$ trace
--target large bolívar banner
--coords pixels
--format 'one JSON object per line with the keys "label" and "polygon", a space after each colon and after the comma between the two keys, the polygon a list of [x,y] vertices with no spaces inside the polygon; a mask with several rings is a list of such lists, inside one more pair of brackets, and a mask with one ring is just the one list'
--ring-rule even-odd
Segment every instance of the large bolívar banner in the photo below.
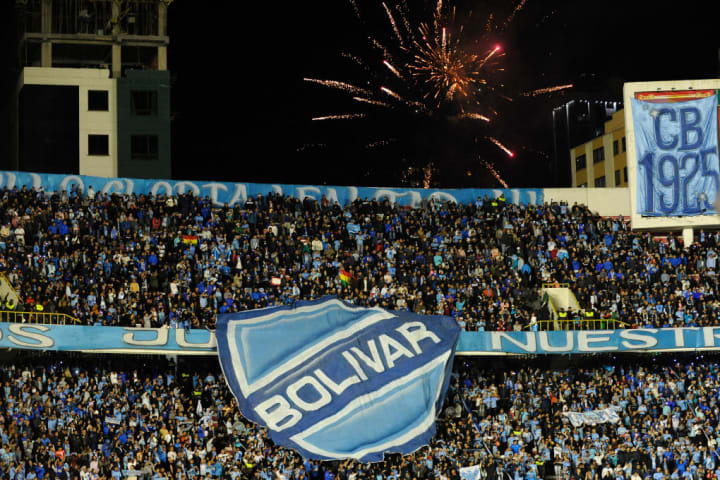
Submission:
{"label": "large bol\u00edvar banner", "polygon": [[715,203],[720,183],[718,153],[718,90],[691,90],[693,91],[651,92],[638,92],[632,100],[632,114],[637,164],[636,211],[643,216],[691,216],[716,214]]}
{"label": "large bol\u00edvar banner", "polygon": [[355,306],[334,298],[327,297],[316,301],[300,302],[295,305],[218,315],[217,330],[218,352],[225,377],[245,417],[267,428],[274,443],[297,450],[306,458],[327,460],[353,458],[366,462],[382,460],[385,452],[408,454],[427,444],[435,432],[435,419],[440,411],[449,380],[455,348],[460,329],[453,317],[433,316]]}
{"label": "large bol\u00edvar banner", "polygon": [[271,193],[283,194],[303,200],[307,197],[320,201],[323,196],[331,202],[337,201],[341,205],[346,205],[357,199],[385,199],[402,206],[418,207],[424,199],[434,199],[456,203],[469,204],[487,196],[493,200],[503,194],[508,202],[527,204],[543,204],[543,189],[423,189],[340,186],[300,185],[165,180],[155,179],[109,178],[75,175],[46,174],[11,171],[0,171],[0,188],[42,188],[47,192],[71,191],[75,184],[80,191],[87,191],[91,186],[94,192],[125,194],[134,194],[173,195],[191,192],[196,196],[209,198],[217,206],[245,203],[248,198]]}

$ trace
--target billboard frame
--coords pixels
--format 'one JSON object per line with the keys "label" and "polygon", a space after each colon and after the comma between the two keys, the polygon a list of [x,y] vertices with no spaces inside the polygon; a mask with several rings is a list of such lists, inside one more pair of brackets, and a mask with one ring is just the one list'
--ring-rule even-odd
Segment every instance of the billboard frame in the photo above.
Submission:
{"label": "billboard frame", "polygon": [[637,183],[638,179],[637,156],[632,109],[632,101],[637,93],[648,92],[678,92],[696,90],[720,90],[720,79],[706,79],[702,80],[687,80],[638,82],[624,83],[623,90],[626,148],[626,163],[628,171],[628,186],[630,190],[631,226],[632,230],[639,229],[672,230],[692,228],[720,228],[720,216],[716,215],[674,216],[659,216],[655,217],[643,216],[637,213]]}

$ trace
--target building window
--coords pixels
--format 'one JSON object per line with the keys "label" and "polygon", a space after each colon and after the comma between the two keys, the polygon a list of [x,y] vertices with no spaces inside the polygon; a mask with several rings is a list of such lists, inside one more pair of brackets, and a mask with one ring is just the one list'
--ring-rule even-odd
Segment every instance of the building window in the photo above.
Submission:
{"label": "building window", "polygon": [[131,102],[132,114],[140,116],[152,116],[157,115],[157,91],[131,91]]}
{"label": "building window", "polygon": [[576,157],[576,171],[582,170],[582,169],[586,168],[586,156],[587,155],[583,154]]}
{"label": "building window", "polygon": [[622,137],[622,151],[625,152],[626,152],[626,138],[624,137]]}
{"label": "building window", "polygon": [[134,160],[154,160],[158,159],[158,135],[131,135],[131,158]]}
{"label": "building window", "polygon": [[619,144],[618,140],[615,140],[613,143],[613,152],[614,156],[617,156],[619,153]]}
{"label": "building window", "polygon": [[596,178],[594,182],[595,187],[605,187],[606,185],[606,181],[605,176],[601,176],[603,177]]}
{"label": "building window", "polygon": [[596,164],[601,162],[605,160],[604,153],[604,147],[600,147],[598,148],[593,150],[593,163]]}
{"label": "building window", "polygon": [[108,111],[109,107],[108,98],[108,91],[104,90],[88,90],[88,111]]}
{"label": "building window", "polygon": [[616,170],[615,173],[615,185],[618,186],[621,184],[621,172],[620,170]]}
{"label": "building window", "polygon": [[628,182],[628,178],[627,167],[624,167],[624,182],[626,183]]}
{"label": "building window", "polygon": [[95,156],[109,156],[109,135],[96,135],[92,134],[88,136],[88,155]]}

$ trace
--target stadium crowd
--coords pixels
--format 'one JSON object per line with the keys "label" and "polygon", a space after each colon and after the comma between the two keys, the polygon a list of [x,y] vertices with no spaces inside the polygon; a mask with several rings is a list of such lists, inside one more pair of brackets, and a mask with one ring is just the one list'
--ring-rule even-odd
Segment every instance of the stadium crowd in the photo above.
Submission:
{"label": "stadium crowd", "polygon": [[[517,369],[490,364],[485,360],[457,361],[437,432],[430,445],[408,456],[388,455],[382,463],[363,464],[353,461],[331,462],[308,461],[289,450],[275,446],[263,430],[242,418],[215,362],[192,361],[194,365],[178,369],[162,360],[82,358],[55,356],[6,359],[0,368],[0,478],[12,480],[53,479],[154,479],[353,480],[459,480],[460,468],[479,464],[481,480],[534,480],[551,477],[564,480],[696,480],[720,478],[720,438],[718,401],[720,364],[715,360],[658,358],[645,367],[637,361],[613,362],[616,367],[601,367],[602,362],[591,360],[590,367],[545,369],[520,361]],[[610,406],[618,407],[619,422],[573,427],[564,413],[588,411]]]}
{"label": "stadium crowd", "polygon": [[543,283],[569,283],[583,310],[597,317],[617,319],[628,326],[659,327],[717,325],[719,312],[717,275],[720,233],[699,231],[697,241],[685,248],[673,233],[660,243],[647,233],[632,232],[624,218],[600,218],[583,206],[553,202],[538,206],[510,204],[502,198],[480,198],[471,205],[425,200],[418,209],[402,208],[385,201],[358,199],[345,207],[324,198],[301,200],[273,193],[248,199],[244,204],[215,206],[208,197],[121,195],[73,189],[53,194],[25,187],[0,190],[0,268],[24,302],[18,306],[4,299],[2,310],[65,312],[84,324],[192,327],[213,327],[215,314],[334,295],[357,304],[455,316],[466,330],[507,330],[537,327],[536,320],[549,316],[538,294]]}

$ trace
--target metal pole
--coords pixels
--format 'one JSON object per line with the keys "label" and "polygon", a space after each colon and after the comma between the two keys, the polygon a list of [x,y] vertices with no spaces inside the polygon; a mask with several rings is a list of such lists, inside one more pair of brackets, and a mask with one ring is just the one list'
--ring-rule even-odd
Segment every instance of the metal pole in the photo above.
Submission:
{"label": "metal pole", "polygon": [[553,127],[553,140],[554,154],[553,177],[553,185],[557,187],[559,182],[559,166],[557,138],[557,123],[556,118],[557,108],[554,108],[552,113]]}

